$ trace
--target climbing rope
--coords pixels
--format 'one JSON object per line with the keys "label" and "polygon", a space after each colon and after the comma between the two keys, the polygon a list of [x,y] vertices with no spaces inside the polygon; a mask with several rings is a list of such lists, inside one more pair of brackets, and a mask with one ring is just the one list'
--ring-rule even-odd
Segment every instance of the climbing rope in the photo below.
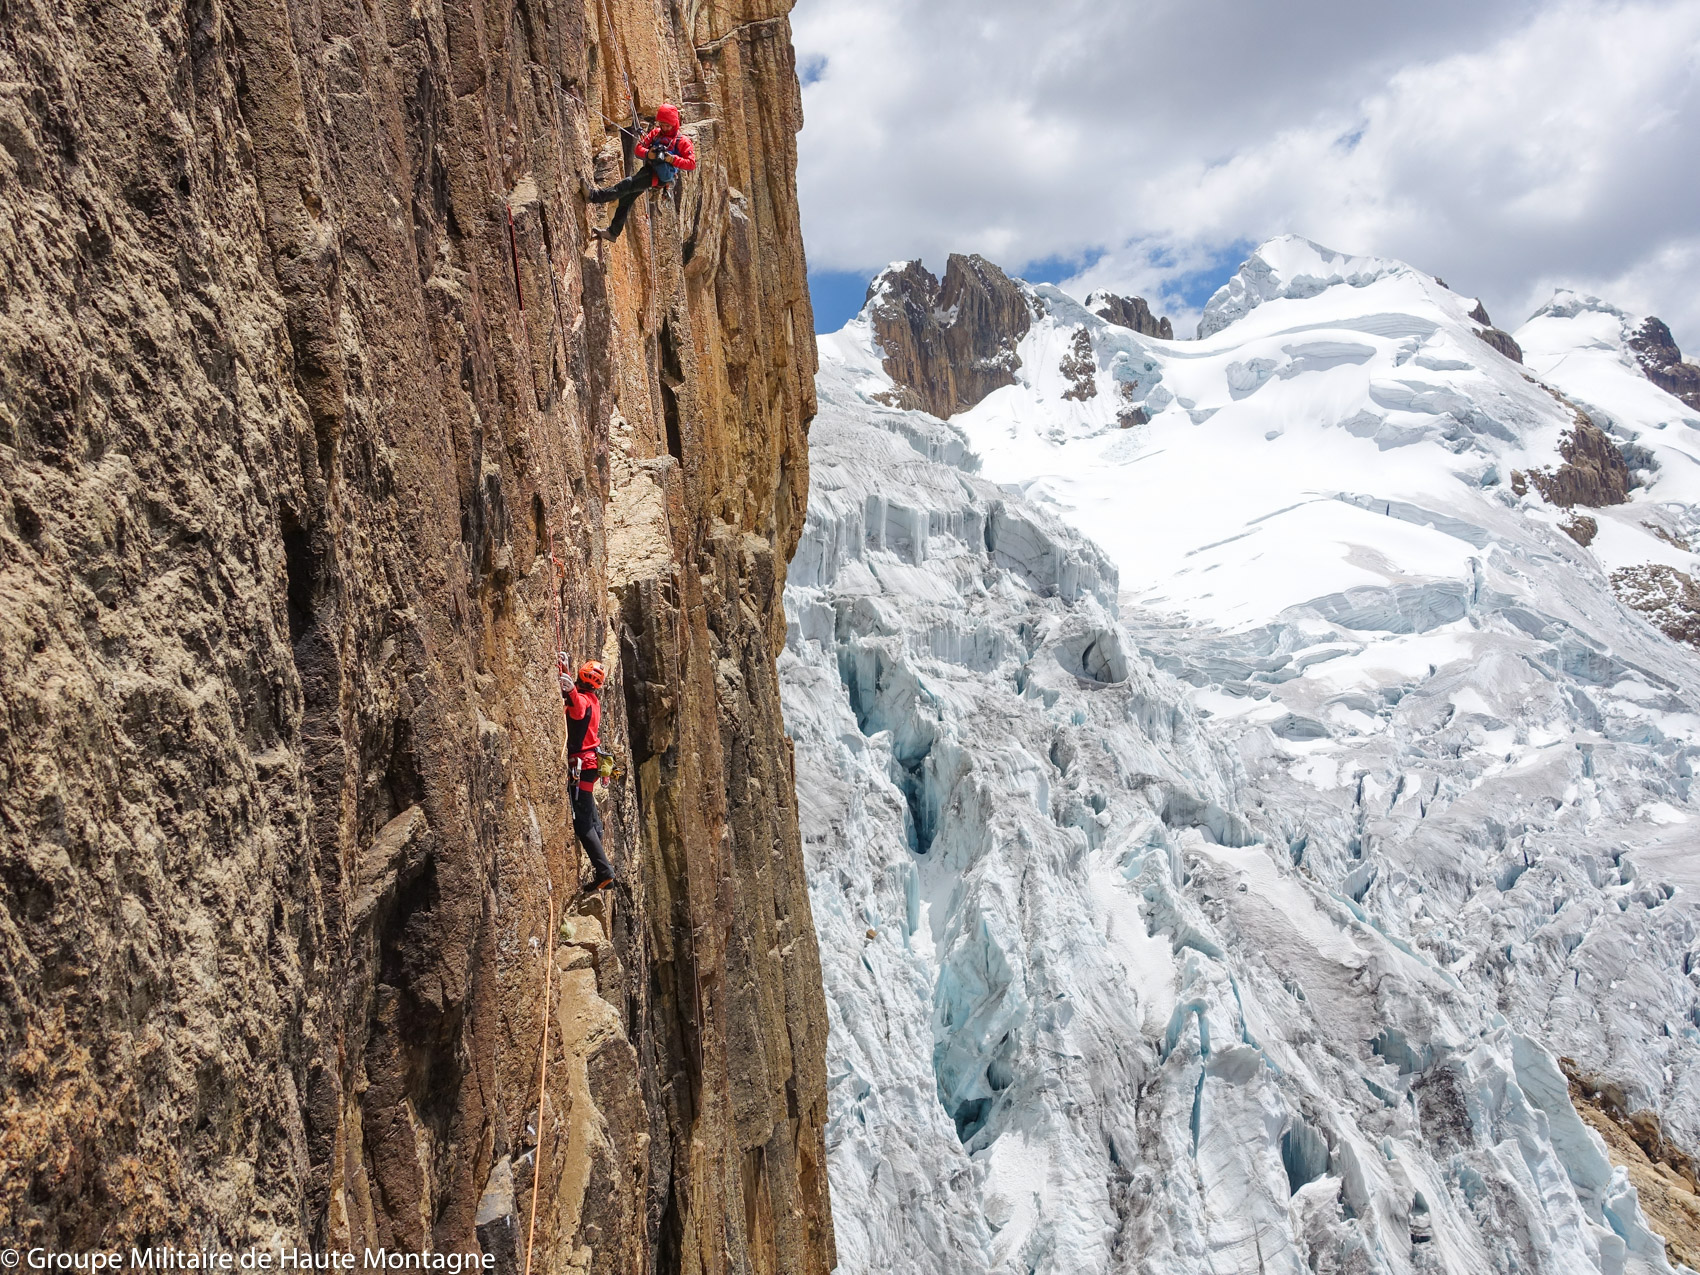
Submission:
{"label": "climbing rope", "polygon": [[562,87],[560,91],[575,101],[586,110],[602,119],[605,123],[622,134],[641,133],[641,124],[635,127],[623,125],[612,119],[596,108],[591,106],[584,98],[570,89]]}
{"label": "climbing rope", "polygon": [[616,64],[619,69],[626,88],[628,103],[631,109],[633,129],[641,130],[641,121],[635,96],[628,71],[617,40],[614,27],[606,0],[600,0],[602,10],[607,29],[609,41],[614,47]]}
{"label": "climbing rope", "polygon": [[505,203],[507,226],[516,292],[519,310],[523,313],[524,309],[523,293],[517,247],[517,241],[511,205]]}
{"label": "climbing rope", "polygon": [[[561,575],[565,564],[555,551],[555,543],[552,529],[549,533],[549,544],[553,583],[551,595],[555,649],[557,653],[565,650],[565,633],[560,608]],[[561,752],[561,762],[568,765],[570,738],[563,713],[563,732]],[[557,680],[561,674],[558,667],[559,654],[557,654]]]}
{"label": "climbing rope", "polygon": [[540,1053],[536,1136],[531,1206],[524,1275],[530,1275],[534,1245],[545,1131],[544,1122],[553,962],[556,939],[555,905],[552,876],[549,880],[549,922],[543,1005],[542,1042]]}

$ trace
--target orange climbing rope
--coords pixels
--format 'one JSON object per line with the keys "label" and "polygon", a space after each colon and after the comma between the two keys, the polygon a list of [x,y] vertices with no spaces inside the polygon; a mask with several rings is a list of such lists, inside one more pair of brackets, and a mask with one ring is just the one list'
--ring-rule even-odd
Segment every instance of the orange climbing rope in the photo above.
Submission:
{"label": "orange climbing rope", "polygon": [[549,938],[546,951],[546,967],[543,1012],[542,1037],[539,1070],[539,1093],[536,1118],[537,1123],[531,1205],[524,1273],[530,1275],[535,1234],[545,1131],[544,1121],[549,1033],[549,1021],[552,985],[553,955],[556,939],[555,904],[551,877],[549,884]]}

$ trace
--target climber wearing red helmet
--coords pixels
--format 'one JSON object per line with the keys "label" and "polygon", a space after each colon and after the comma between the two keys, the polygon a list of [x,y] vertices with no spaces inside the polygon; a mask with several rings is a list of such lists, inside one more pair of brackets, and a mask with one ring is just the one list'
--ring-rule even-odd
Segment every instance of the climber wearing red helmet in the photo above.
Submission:
{"label": "climber wearing red helmet", "polygon": [[591,860],[594,877],[588,889],[594,891],[611,887],[615,875],[602,848],[602,825],[594,794],[599,764],[598,753],[600,716],[599,692],[605,681],[605,668],[599,661],[586,661],[569,677],[569,657],[562,651],[558,660],[560,683],[568,729],[568,751],[573,778],[571,793],[575,835]]}
{"label": "climber wearing red helmet", "polygon": [[670,184],[679,172],[693,171],[696,166],[693,143],[681,130],[678,108],[664,103],[656,112],[656,123],[637,144],[634,154],[646,164],[636,173],[605,189],[590,188],[585,191],[585,198],[594,204],[619,200],[614,216],[606,229],[591,229],[595,237],[612,241],[620,235],[633,204],[640,195],[653,188]]}

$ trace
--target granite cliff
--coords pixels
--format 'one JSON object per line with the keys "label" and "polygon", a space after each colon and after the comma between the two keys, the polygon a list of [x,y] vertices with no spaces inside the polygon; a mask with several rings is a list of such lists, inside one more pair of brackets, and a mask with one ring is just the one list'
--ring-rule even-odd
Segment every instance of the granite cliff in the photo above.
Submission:
{"label": "granite cliff", "polygon": [[[800,110],[785,0],[195,1],[162,8],[131,0],[7,0],[0,28],[0,1021],[0,1238],[57,1245],[300,1243],[523,1252],[535,1197],[537,1270],[827,1272],[835,1262],[823,1164],[825,1016],[774,669],[785,569],[802,524],[815,361],[793,177]],[[579,905],[553,664],[559,644],[610,663],[604,734],[632,763],[603,806],[622,887],[608,903]],[[677,101],[704,163],[677,198],[648,201],[617,245],[591,244],[579,179],[616,176],[631,154],[611,125]],[[540,1042],[548,1016],[548,1087],[539,1111]]]}
{"label": "granite cliff", "polygon": [[870,285],[867,309],[877,341],[885,356],[884,367],[895,384],[893,407],[925,410],[943,419],[974,405],[994,389],[1015,383],[1020,361],[1015,348],[1029,328],[1032,318],[1023,291],[1000,268],[977,255],[950,254],[942,281],[916,260],[886,271]]}

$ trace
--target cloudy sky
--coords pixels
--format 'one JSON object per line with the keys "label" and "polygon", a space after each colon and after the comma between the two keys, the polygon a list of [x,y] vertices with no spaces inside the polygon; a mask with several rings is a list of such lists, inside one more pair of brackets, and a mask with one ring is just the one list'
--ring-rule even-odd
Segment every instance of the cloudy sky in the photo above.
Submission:
{"label": "cloudy sky", "polygon": [[1525,0],[961,0],[798,0],[792,19],[805,107],[799,178],[819,328],[836,328],[857,309],[868,277],[888,261],[920,256],[937,272],[950,251],[978,251],[1019,275],[1059,282],[1073,292],[1103,286],[1148,297],[1190,334],[1200,304],[1258,241],[1293,231],[1340,250],[1400,257],[1483,299],[1499,324],[1514,329],[1561,284],[1666,318],[1687,355],[1700,354],[1700,0],[1532,2]]}

